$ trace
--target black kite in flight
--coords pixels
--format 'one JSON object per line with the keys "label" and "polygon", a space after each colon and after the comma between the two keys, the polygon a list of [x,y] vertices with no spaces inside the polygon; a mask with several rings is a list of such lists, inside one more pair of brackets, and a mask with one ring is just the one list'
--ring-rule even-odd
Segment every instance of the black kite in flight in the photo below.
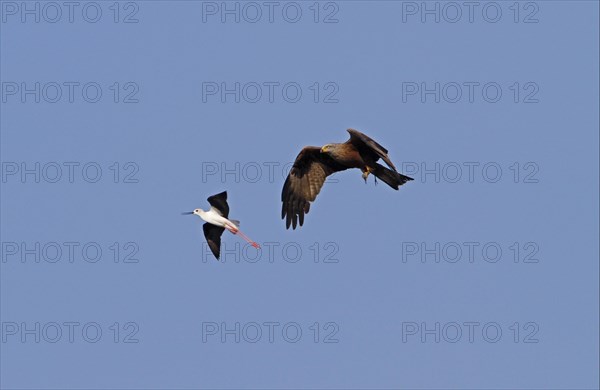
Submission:
{"label": "black kite in flight", "polygon": [[[298,223],[302,227],[304,220],[304,215],[309,212],[311,202],[315,200],[325,181],[326,177],[336,172],[352,168],[358,168],[363,172],[362,177],[366,181],[369,174],[371,173],[396,190],[405,183],[413,179],[398,172],[388,156],[388,150],[366,135],[354,129],[348,129],[351,138],[344,143],[327,144],[322,147],[307,146],[303,148],[297,157],[285,182],[281,197],[282,203],[282,219],[286,218],[286,228],[289,228],[291,224],[294,230]],[[377,163],[380,158],[392,169],[389,169]]]}

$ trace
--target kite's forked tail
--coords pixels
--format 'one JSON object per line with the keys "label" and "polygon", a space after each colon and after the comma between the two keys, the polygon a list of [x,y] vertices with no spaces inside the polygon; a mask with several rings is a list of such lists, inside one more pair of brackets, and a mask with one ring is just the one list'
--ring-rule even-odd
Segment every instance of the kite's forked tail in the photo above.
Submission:
{"label": "kite's forked tail", "polygon": [[383,181],[391,187],[398,190],[400,186],[404,184],[408,181],[414,180],[413,178],[403,175],[395,171],[389,169],[375,162],[375,168],[372,172],[375,176]]}
{"label": "kite's forked tail", "polygon": [[252,246],[255,248],[260,249],[260,245],[252,240],[239,230],[239,228],[233,229],[232,229],[229,227],[227,227],[229,231],[233,234],[238,234],[246,241]]}

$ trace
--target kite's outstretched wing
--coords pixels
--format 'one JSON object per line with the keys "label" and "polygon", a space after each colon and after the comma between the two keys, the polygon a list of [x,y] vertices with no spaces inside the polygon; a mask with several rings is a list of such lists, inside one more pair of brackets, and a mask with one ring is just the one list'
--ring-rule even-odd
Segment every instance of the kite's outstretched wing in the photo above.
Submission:
{"label": "kite's outstretched wing", "polygon": [[315,200],[323,185],[327,176],[347,168],[335,161],[325,153],[321,153],[320,147],[309,146],[302,149],[295,161],[286,180],[283,188],[281,198],[282,202],[282,210],[281,217],[286,219],[286,228],[290,227],[291,224],[294,230],[298,223],[302,227],[304,220],[304,215],[309,212],[310,206],[310,202]]}
{"label": "kite's outstretched wing", "polygon": [[378,158],[381,158],[389,167],[395,171],[397,171],[394,165],[389,158],[388,154],[388,150],[372,139],[368,136],[364,134],[359,131],[352,129],[347,130],[350,134],[350,138],[347,142],[355,146],[356,149],[363,154],[369,153],[373,157],[373,161],[377,161]]}

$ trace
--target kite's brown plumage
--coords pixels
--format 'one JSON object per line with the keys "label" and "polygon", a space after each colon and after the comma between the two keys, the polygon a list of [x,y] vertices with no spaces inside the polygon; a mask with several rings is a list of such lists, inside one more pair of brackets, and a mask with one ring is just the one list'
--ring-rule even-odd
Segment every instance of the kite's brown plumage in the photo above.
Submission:
{"label": "kite's brown plumage", "polygon": [[[347,142],[340,144],[329,144],[321,148],[312,146],[307,146],[299,153],[285,182],[281,195],[282,205],[281,215],[286,221],[286,228],[296,228],[298,224],[302,227],[304,220],[304,215],[309,212],[311,202],[315,200],[327,177],[333,173],[351,168],[360,168],[366,181],[368,173],[372,173],[391,187],[398,190],[399,186],[412,179],[397,172],[395,167],[387,155],[388,151],[374,140],[359,131],[349,128],[350,138]],[[380,158],[392,169],[389,169],[377,163]]]}

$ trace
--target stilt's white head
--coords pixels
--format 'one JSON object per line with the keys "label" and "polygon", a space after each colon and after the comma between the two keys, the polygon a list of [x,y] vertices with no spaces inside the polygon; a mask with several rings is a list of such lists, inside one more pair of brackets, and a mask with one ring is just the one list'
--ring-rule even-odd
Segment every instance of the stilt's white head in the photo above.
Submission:
{"label": "stilt's white head", "polygon": [[190,212],[183,212],[182,215],[196,215],[201,216],[202,212],[203,213],[205,212],[201,209],[195,209],[194,211]]}

